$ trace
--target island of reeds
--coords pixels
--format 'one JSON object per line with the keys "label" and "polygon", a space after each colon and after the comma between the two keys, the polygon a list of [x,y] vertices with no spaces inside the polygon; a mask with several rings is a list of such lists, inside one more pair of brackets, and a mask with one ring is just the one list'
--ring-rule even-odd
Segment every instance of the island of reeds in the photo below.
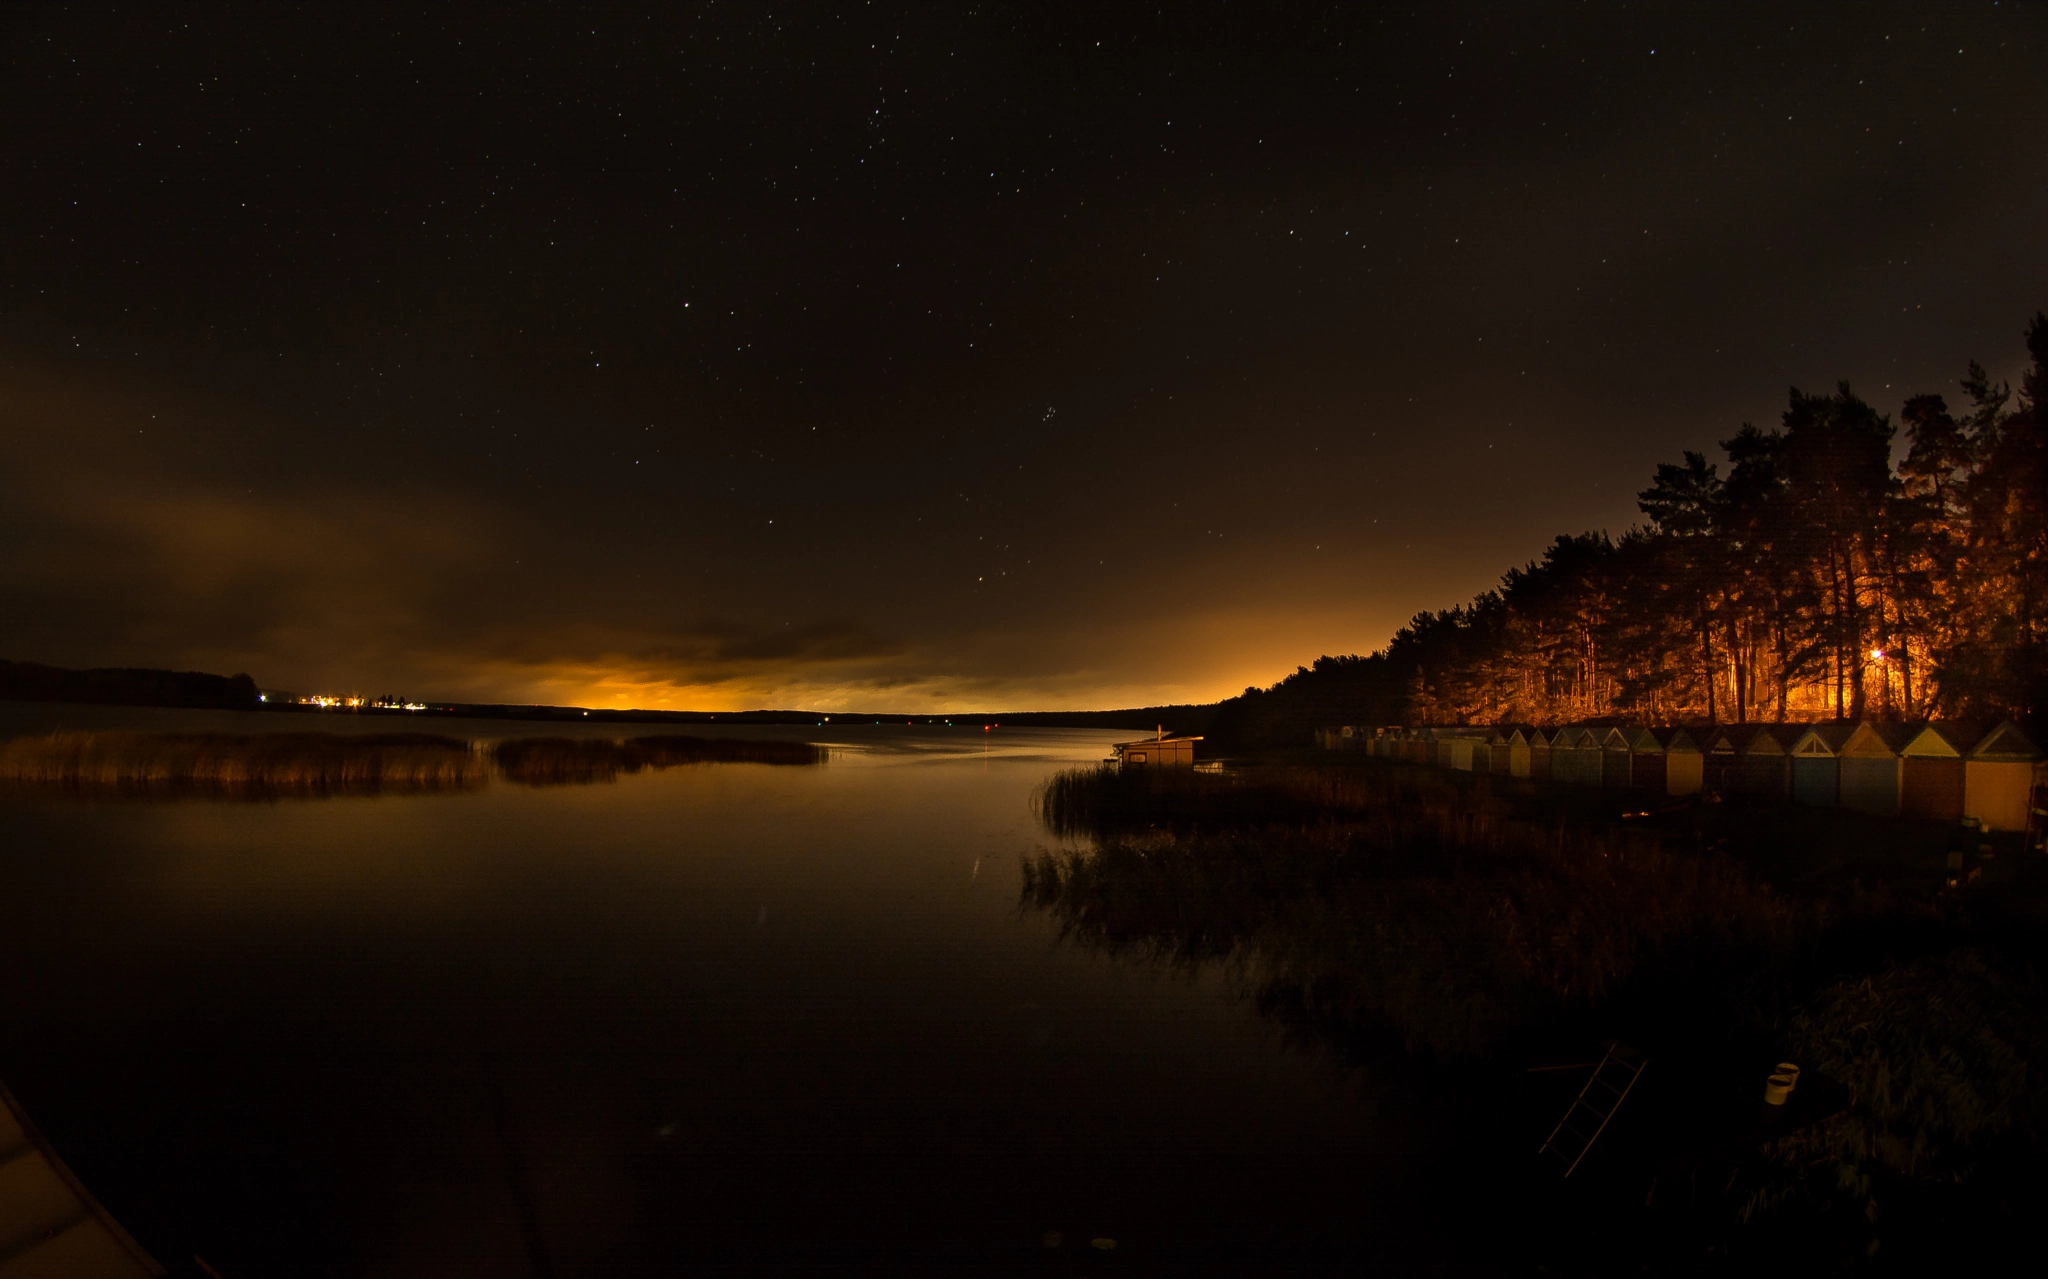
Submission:
{"label": "island of reeds", "polygon": [[179,791],[228,794],[308,794],[447,791],[474,789],[489,780],[486,763],[466,742],[443,736],[414,733],[368,734],[300,733],[237,734],[230,733],[57,732],[0,742],[0,781],[88,791]]}
{"label": "island of reeds", "polygon": [[54,733],[0,742],[0,783],[85,793],[188,794],[259,797],[468,791],[487,785],[494,775],[527,786],[605,782],[632,773],[687,764],[738,763],[809,766],[826,762],[827,749],[809,743],[705,738],[671,735],[624,739],[527,738],[481,746],[450,737],[419,733],[158,733],[111,731]]}

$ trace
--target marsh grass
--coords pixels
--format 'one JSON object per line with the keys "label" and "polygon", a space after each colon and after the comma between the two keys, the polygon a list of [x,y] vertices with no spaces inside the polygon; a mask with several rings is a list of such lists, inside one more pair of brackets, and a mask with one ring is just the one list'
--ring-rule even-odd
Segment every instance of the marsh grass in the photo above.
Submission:
{"label": "marsh grass", "polygon": [[1428,828],[1461,842],[1491,838],[1509,820],[1510,807],[1494,796],[1487,777],[1458,779],[1440,770],[1392,766],[1370,769],[1269,766],[1247,767],[1221,774],[1176,770],[1089,768],[1061,771],[1040,788],[1033,803],[1041,822],[1060,836],[1109,836],[1159,830],[1179,832],[1351,819],[1391,819]]}
{"label": "marsh grass", "polygon": [[472,790],[488,783],[487,762],[465,742],[442,736],[413,733],[375,734],[281,733],[255,735],[114,732],[61,732],[0,742],[0,781],[85,792],[206,793],[258,795],[450,791]]}
{"label": "marsh grass", "polygon": [[1653,981],[1742,982],[1780,957],[1794,937],[1794,911],[1727,858],[1671,854],[1633,831],[1541,827],[1515,818],[1483,787],[1439,784],[1418,771],[1278,769],[1223,776],[1078,770],[1053,778],[1039,795],[1039,815],[1056,834],[1091,836],[1088,848],[1040,852],[1024,865],[1023,900],[1054,915],[1066,937],[1091,948],[1185,969],[1220,963],[1238,978],[1262,1012],[1348,1056],[1365,1040],[1392,1034],[1407,1049],[1442,1059],[1476,1058],[1498,1050],[1519,1032],[1598,1009]]}
{"label": "marsh grass", "polygon": [[469,791],[489,785],[494,770],[508,781],[530,786],[582,784],[611,781],[624,774],[696,763],[816,764],[825,762],[827,749],[809,743],[653,736],[625,740],[548,738],[517,739],[481,749],[456,738],[418,733],[153,734],[136,732],[61,732],[0,742],[0,782],[85,794],[269,796]]}
{"label": "marsh grass", "polygon": [[[1579,1190],[1591,1229],[1558,1236],[1563,1269],[1585,1268],[1593,1235],[1622,1231],[1679,1269],[1718,1255],[1735,1271],[1787,1260],[1833,1272],[1886,1256],[1903,1272],[1939,1272],[1945,1259],[2000,1252],[1990,1241],[2032,1241],[2031,1206],[2048,1193],[2040,1155],[2048,1123],[2048,993],[2041,988],[2048,869],[2003,849],[1978,892],[1938,892],[1946,831],[1848,814],[1740,805],[1671,805],[1647,817],[1611,795],[1535,795],[1490,779],[1404,765],[1257,764],[1223,776],[1081,770],[1051,778],[1036,799],[1046,829],[1080,845],[1039,852],[1023,866],[1023,898],[1081,946],[1182,971],[1217,969],[1286,1037],[1358,1067],[1425,1060],[1499,1098],[1528,1059],[1614,1035],[1655,1057],[1654,1076],[1605,1156],[1614,1200]],[[1839,1086],[1846,1111],[1773,1138],[1758,1095],[1769,1063],[1798,1061],[1820,1088]],[[1654,1228],[1640,1212],[1655,1170],[1663,1179]],[[1616,1272],[1644,1262],[1614,1253]]]}
{"label": "marsh grass", "polygon": [[1095,949],[1189,969],[1220,961],[1245,980],[1260,1009],[1341,1047],[1378,1029],[1392,1031],[1407,1048],[1449,1058],[1477,1057],[1499,1048],[1517,1032],[1601,1007],[1650,974],[1711,970],[1733,959],[1747,968],[1785,943],[1790,933],[1786,908],[1730,866],[1605,841],[1501,840],[1484,847],[1438,842],[1418,822],[1384,821],[1306,830],[1116,837],[1087,850],[1042,853],[1025,864],[1025,899],[1054,913],[1067,937]]}
{"label": "marsh grass", "polygon": [[621,740],[550,737],[518,739],[501,742],[491,748],[491,757],[506,780],[529,786],[572,785],[611,781],[622,775],[688,764],[717,763],[751,763],[791,766],[824,764],[828,754],[826,747],[802,742],[708,738],[683,735],[656,735]]}

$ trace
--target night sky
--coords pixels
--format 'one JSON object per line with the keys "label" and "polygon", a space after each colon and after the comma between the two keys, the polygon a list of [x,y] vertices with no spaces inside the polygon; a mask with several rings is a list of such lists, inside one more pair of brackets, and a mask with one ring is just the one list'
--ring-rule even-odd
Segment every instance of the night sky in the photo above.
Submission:
{"label": "night sky", "polygon": [[1769,4],[1175,5],[1139,13],[1089,5],[462,6],[448,11],[13,5],[0,26],[0,658],[250,672],[270,688],[653,707],[1064,708],[1217,699],[1327,652],[1370,652],[1415,611],[1459,603],[1565,531],[1627,528],[1654,465],[1780,413],[1788,385],[1825,390],[1841,378],[1888,412],[1912,392],[1948,392],[1970,358],[2012,377],[2028,317],[2048,303],[2048,3],[1787,5]]}

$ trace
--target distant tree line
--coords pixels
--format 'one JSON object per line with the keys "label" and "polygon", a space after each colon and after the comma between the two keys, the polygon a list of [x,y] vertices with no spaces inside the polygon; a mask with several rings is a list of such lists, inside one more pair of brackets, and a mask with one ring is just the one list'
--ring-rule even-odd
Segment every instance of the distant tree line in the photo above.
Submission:
{"label": "distant tree line", "polygon": [[260,694],[252,678],[244,673],[229,677],[205,673],[133,668],[70,670],[35,663],[0,660],[0,700],[101,703],[106,704],[233,709],[256,709]]}
{"label": "distant tree line", "polygon": [[[1565,722],[1619,716],[1651,722],[2029,716],[2048,710],[2048,317],[2037,313],[2026,335],[2031,361],[2017,394],[1970,363],[1959,408],[1932,393],[1908,398],[1894,423],[1841,383],[1830,395],[1793,391],[1777,430],[1746,425],[1721,444],[1728,472],[1697,451],[1660,466],[1638,502],[1649,523],[1614,539],[1604,532],[1559,537],[1542,555],[1466,605],[1418,615],[1374,655],[1323,657],[1268,689],[1252,689],[1222,706],[1217,734],[1244,744],[1299,741],[1317,723]],[[1907,449],[1895,468],[1892,454],[1901,427]]]}

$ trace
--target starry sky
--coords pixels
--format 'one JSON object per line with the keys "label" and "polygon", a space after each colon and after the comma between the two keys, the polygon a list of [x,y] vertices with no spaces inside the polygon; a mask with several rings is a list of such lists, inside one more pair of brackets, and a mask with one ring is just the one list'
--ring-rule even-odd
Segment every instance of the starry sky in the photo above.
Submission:
{"label": "starry sky", "polygon": [[976,5],[716,3],[649,6],[13,6],[0,23],[0,658],[249,671],[266,687],[653,708],[1068,709],[1217,699],[1327,652],[1370,652],[1417,610],[1460,603],[1564,532],[1629,526],[1653,465],[1777,415],[1789,386],[1851,385],[1889,412],[1912,392],[1949,392],[1969,358],[2012,376],[2026,322],[2048,293],[2048,3],[1768,3]]}

